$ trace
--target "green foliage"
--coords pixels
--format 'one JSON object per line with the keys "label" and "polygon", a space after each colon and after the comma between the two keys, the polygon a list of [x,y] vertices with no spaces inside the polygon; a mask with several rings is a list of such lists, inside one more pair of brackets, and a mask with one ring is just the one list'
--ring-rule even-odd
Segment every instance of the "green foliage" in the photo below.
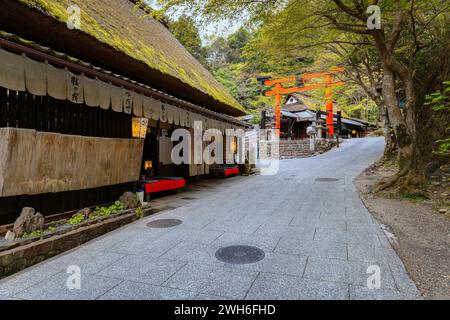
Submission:
{"label": "green foliage", "polygon": [[26,239],[33,238],[37,238],[42,236],[43,234],[44,233],[40,230],[37,230],[33,231],[29,233],[24,233],[22,237]]}
{"label": "green foliage", "polygon": [[240,29],[226,37],[215,37],[210,39],[210,43],[206,49],[208,56],[208,61],[209,67],[215,77],[244,107],[248,113],[255,114],[259,114],[261,110],[273,106],[274,102],[272,97],[265,97],[262,93],[262,88],[255,78],[258,76],[275,76],[291,74],[296,72],[312,62],[312,60],[304,59],[302,55],[293,56],[285,59],[278,58],[280,52],[270,55],[268,40],[264,41],[264,33],[257,31],[250,31],[241,27]]}
{"label": "green foliage", "polygon": [[24,233],[22,236],[23,238],[28,239],[35,238],[39,238],[43,236],[45,234],[52,233],[56,231],[56,227],[52,226],[49,226],[46,230],[42,231],[40,230],[36,230],[28,233]]}
{"label": "green foliage", "polygon": [[114,204],[108,207],[96,207],[95,211],[89,216],[89,219],[92,220],[99,218],[103,218],[111,216],[119,213],[125,209],[123,205],[120,201],[116,201]]}
{"label": "green foliage", "polygon": [[261,123],[261,115],[259,114],[255,114],[253,117],[251,122],[253,122],[251,123],[257,125]]}
{"label": "green foliage", "polygon": [[438,148],[434,151],[435,154],[443,156],[450,155],[450,138],[446,138],[446,139],[437,140],[436,143],[438,144]]}
{"label": "green foliage", "polygon": [[408,194],[403,194],[402,196],[403,198],[412,202],[420,204],[421,203],[425,202],[427,199],[426,197],[418,195]]}
{"label": "green foliage", "polygon": [[82,223],[85,219],[83,213],[78,213],[74,215],[68,220],[68,224],[72,225],[76,225]]}
{"label": "green foliage", "polygon": [[142,219],[144,216],[144,212],[142,208],[143,207],[138,207],[140,208],[135,209],[136,216],[138,219]]}
{"label": "green foliage", "polygon": [[[439,112],[450,112],[450,81],[443,82],[444,89],[440,91],[435,92],[426,96],[426,101],[425,105],[431,106],[434,111]],[[443,156],[450,155],[450,137],[442,139],[436,141],[437,149],[433,152],[437,155]],[[447,131],[450,131],[450,126],[447,127]]]}
{"label": "green foliage", "polygon": [[444,83],[443,81],[444,88],[442,91],[438,91],[430,94],[426,96],[426,100],[425,105],[428,105],[432,107],[434,111],[450,110],[450,81],[445,81]]}
{"label": "green foliage", "polygon": [[177,21],[169,22],[169,28],[172,33],[185,48],[201,63],[207,68],[206,53],[206,49],[203,47],[199,32],[192,18],[184,15],[179,17]]}

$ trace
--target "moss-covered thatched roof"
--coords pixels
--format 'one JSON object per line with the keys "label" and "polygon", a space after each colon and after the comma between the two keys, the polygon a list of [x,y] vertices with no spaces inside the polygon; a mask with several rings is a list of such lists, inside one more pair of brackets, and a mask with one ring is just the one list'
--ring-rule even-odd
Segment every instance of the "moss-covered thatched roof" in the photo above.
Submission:
{"label": "moss-covered thatched roof", "polygon": [[148,16],[141,10],[135,10],[134,4],[129,0],[17,0],[21,3],[36,9],[61,22],[66,23],[69,18],[67,8],[71,5],[78,5],[81,10],[81,23],[80,30],[107,45],[137,61],[144,63],[151,68],[159,71],[166,75],[173,77],[213,98],[217,101],[226,105],[240,113],[244,114],[244,109],[226,90],[174,37],[166,27],[159,22]]}

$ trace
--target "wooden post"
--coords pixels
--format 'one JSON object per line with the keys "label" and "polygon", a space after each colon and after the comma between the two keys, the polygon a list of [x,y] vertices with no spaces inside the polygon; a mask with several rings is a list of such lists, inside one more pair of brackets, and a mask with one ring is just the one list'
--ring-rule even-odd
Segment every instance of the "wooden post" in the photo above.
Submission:
{"label": "wooden post", "polygon": [[333,83],[333,78],[331,75],[327,75],[326,78],[326,83],[327,83],[325,96],[326,100],[326,106],[327,118],[326,122],[328,131],[328,138],[332,138],[334,135],[334,126],[333,105],[333,93],[332,86],[329,84]]}
{"label": "wooden post", "polygon": [[277,136],[280,137],[281,133],[281,93],[280,95],[281,84],[276,84],[275,87],[276,94],[275,97],[275,127]]}

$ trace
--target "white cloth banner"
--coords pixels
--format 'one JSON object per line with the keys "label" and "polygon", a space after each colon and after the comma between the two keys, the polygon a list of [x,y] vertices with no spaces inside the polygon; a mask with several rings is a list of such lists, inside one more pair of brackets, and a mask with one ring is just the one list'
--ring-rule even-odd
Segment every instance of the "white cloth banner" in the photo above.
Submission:
{"label": "white cloth banner", "polygon": [[133,113],[132,112],[133,104],[133,92],[125,89],[124,88],[122,92],[123,102],[123,107],[124,113],[129,114]]}
{"label": "white cloth banner", "polygon": [[146,96],[143,96],[143,113],[144,117],[148,119],[152,119],[152,104],[154,103],[154,99],[151,98]]}
{"label": "white cloth banner", "polygon": [[192,113],[190,111],[186,111],[185,116],[186,116],[185,121],[185,127],[189,128],[191,127],[192,119]]}
{"label": "white cloth banner", "polygon": [[38,62],[25,57],[25,83],[27,91],[34,95],[41,96],[47,96],[47,67],[45,63]]}
{"label": "white cloth banner", "polygon": [[161,105],[162,104],[159,100],[153,99],[152,100],[152,106],[151,108],[152,116],[151,118],[155,121],[159,121],[160,117],[160,113]]}
{"label": "white cloth banner", "polygon": [[133,92],[133,114],[138,117],[142,117],[143,115],[143,95],[139,93]]}
{"label": "white cloth banner", "polygon": [[165,104],[166,111],[167,115],[167,123],[172,124],[173,124],[174,120],[175,107],[169,104]]}
{"label": "white cloth banner", "polygon": [[67,72],[67,100],[73,103],[78,104],[82,104],[84,101],[84,81],[83,76],[74,74],[70,72]]}
{"label": "white cloth banner", "polygon": [[194,128],[195,126],[195,122],[201,121],[200,115],[196,113],[191,113],[191,127]]}
{"label": "white cloth banner", "polygon": [[102,81],[98,81],[99,85],[99,104],[100,108],[107,110],[110,108],[111,102],[111,84]]}
{"label": "white cloth banner", "polygon": [[47,63],[47,89],[48,95],[56,99],[61,100],[67,100],[67,70],[54,67]]}
{"label": "white cloth banner", "polygon": [[162,122],[167,123],[168,119],[167,110],[167,105],[163,104],[165,103],[160,103],[160,111],[159,120]]}
{"label": "white cloth banner", "polygon": [[181,126],[185,126],[186,116],[186,110],[182,109],[179,109],[179,125]]}
{"label": "white cloth banner", "polygon": [[0,86],[4,87],[11,90],[20,91],[25,91],[25,60],[24,56],[10,53],[0,48]]}
{"label": "white cloth banner", "polygon": [[116,112],[123,112],[123,103],[122,92],[122,88],[117,87],[110,84],[110,92],[112,109]]}
{"label": "white cloth banner", "polygon": [[168,104],[141,94],[103,81],[72,73],[66,69],[57,68],[46,62],[41,62],[30,59],[24,55],[14,54],[0,48],[0,86],[16,91],[27,91],[34,95],[43,96],[47,95],[58,100],[67,100],[79,104],[85,104],[91,107],[99,107],[106,110],[110,108],[117,112],[123,112],[145,118],[186,127],[194,128],[195,121],[201,121],[203,130],[214,128],[221,130],[237,128],[237,126],[220,121]]}
{"label": "white cloth banner", "polygon": [[179,124],[180,126],[180,113],[184,111],[183,110],[175,106],[174,106],[173,123],[178,126]]}
{"label": "white cloth banner", "polygon": [[84,85],[84,93],[85,103],[87,106],[94,107],[98,107],[100,103],[99,88],[99,83],[98,79],[92,79],[85,76],[83,77]]}

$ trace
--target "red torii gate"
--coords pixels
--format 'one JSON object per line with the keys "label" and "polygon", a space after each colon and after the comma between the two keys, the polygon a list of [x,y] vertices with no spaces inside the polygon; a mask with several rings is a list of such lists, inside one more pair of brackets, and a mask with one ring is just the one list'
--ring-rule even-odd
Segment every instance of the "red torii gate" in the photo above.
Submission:
{"label": "red torii gate", "polygon": [[[343,85],[345,85],[345,82],[339,81],[335,81],[334,76],[335,74],[345,72],[344,68],[334,68],[323,72],[302,74],[300,77],[292,77],[277,79],[270,79],[263,82],[267,86],[276,86],[273,90],[265,93],[266,96],[275,96],[275,116],[276,118],[275,127],[277,135],[280,136],[281,122],[281,96],[319,88],[325,87],[326,91],[325,94],[326,104],[328,137],[331,138],[334,134],[333,100],[333,87]],[[305,85],[303,83],[318,78],[325,78],[324,83]],[[300,79],[303,85],[303,86],[284,88],[282,84],[298,82]]]}

